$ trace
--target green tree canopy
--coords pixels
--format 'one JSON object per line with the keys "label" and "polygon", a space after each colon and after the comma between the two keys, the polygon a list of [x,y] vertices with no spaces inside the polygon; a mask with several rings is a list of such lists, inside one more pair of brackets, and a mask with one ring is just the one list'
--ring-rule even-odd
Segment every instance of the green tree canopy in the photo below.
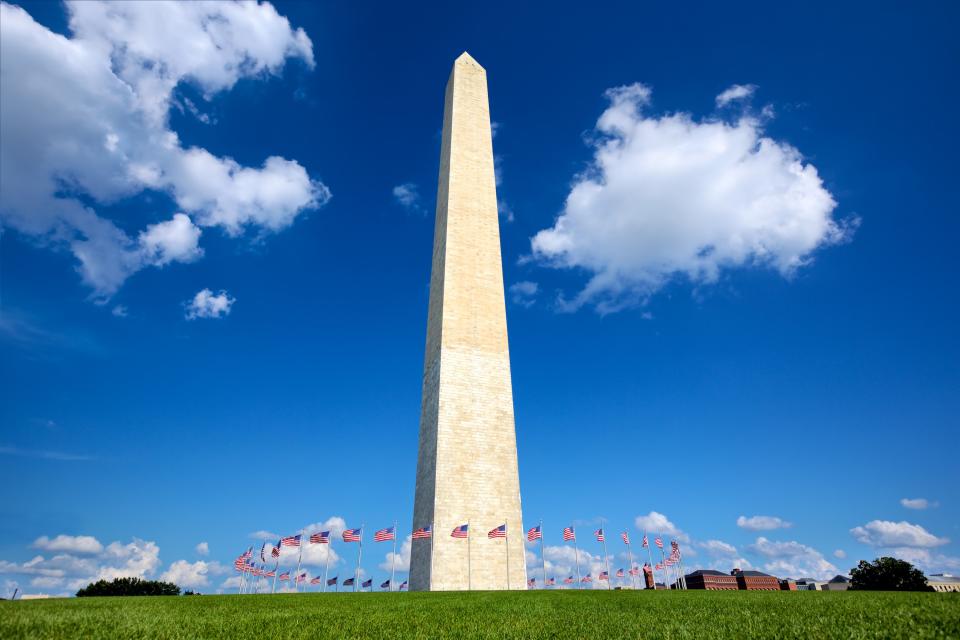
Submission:
{"label": "green tree canopy", "polygon": [[933,589],[928,586],[924,574],[908,562],[890,557],[881,557],[872,562],[860,561],[857,567],[851,570],[851,590],[917,591],[929,591]]}
{"label": "green tree canopy", "polygon": [[106,596],[133,596],[180,595],[180,588],[175,584],[166,582],[146,580],[134,577],[115,578],[111,583],[102,579],[79,590],[75,596],[79,597]]}

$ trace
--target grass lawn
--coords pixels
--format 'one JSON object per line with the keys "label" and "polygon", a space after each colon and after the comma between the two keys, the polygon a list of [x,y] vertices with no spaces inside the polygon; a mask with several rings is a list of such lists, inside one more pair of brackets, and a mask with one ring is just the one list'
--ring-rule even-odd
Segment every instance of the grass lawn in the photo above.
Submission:
{"label": "grass lawn", "polygon": [[493,592],[453,593],[229,595],[225,596],[94,598],[0,602],[0,639],[9,640],[20,638],[229,638],[234,639],[355,638],[669,638],[960,638],[960,595],[921,593],[759,592],[532,591],[511,593]]}

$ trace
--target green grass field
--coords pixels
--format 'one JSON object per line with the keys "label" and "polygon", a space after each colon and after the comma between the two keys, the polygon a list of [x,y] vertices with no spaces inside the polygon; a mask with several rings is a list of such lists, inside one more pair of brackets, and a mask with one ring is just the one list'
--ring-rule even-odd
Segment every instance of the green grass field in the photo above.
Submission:
{"label": "green grass field", "polygon": [[960,598],[952,594],[912,593],[717,592],[535,591],[522,593],[313,594],[177,597],[98,598],[0,602],[0,638],[11,640],[21,638],[229,638],[233,639],[356,638],[709,638],[960,638]]}

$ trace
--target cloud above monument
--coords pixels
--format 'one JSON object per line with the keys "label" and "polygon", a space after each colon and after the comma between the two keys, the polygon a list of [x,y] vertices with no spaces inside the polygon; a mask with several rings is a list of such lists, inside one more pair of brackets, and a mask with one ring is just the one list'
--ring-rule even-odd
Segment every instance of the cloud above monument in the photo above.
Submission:
{"label": "cloud above monument", "polygon": [[[68,2],[70,37],[62,36],[37,23],[25,10],[7,3],[0,4],[0,61],[4,107],[0,116],[0,181],[4,195],[0,215],[3,224],[51,249],[71,251],[78,273],[97,300],[109,299],[137,270],[195,261],[204,254],[199,245],[202,228],[217,228],[232,238],[250,230],[260,235],[284,229],[305,211],[321,206],[331,197],[328,188],[294,160],[269,155],[259,167],[244,166],[229,157],[219,157],[200,147],[183,145],[167,117],[181,83],[193,85],[206,99],[231,88],[241,79],[279,74],[289,58],[314,67],[312,44],[303,29],[296,29],[268,3],[108,3]],[[152,220],[120,220],[108,214],[111,207],[142,193],[164,193],[172,202],[151,212]],[[132,227],[144,229],[133,236],[124,229]]]}
{"label": "cloud above monument", "polygon": [[[590,304],[603,314],[641,304],[674,279],[701,286],[717,282],[725,271],[740,268],[770,268],[788,279],[813,260],[815,250],[849,240],[858,222],[855,218],[839,221],[833,216],[837,204],[813,165],[788,142],[774,140],[764,132],[765,116],[752,116],[747,109],[732,122],[713,117],[702,121],[683,111],[659,116],[648,115],[652,94],[648,86],[638,83],[607,90],[608,106],[600,116],[590,139],[594,155],[587,169],[575,177],[561,212],[552,227],[540,231],[531,238],[532,258],[551,268],[586,271],[590,278],[578,293],[558,297],[558,308],[570,311]],[[744,86],[718,97],[718,103],[746,99],[750,92]]]}

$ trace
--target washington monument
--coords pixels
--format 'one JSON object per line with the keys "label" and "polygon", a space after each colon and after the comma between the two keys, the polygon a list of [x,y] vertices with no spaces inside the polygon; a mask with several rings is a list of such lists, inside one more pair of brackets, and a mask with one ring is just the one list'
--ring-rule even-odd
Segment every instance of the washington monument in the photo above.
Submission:
{"label": "washington monument", "polygon": [[[413,530],[432,525],[432,539],[413,540],[410,571],[410,590],[527,589],[517,455],[491,131],[485,70],[465,52],[454,63],[446,88],[424,370]],[[508,539],[488,539],[488,531],[506,523]],[[469,539],[451,537],[452,529],[468,523]]]}

